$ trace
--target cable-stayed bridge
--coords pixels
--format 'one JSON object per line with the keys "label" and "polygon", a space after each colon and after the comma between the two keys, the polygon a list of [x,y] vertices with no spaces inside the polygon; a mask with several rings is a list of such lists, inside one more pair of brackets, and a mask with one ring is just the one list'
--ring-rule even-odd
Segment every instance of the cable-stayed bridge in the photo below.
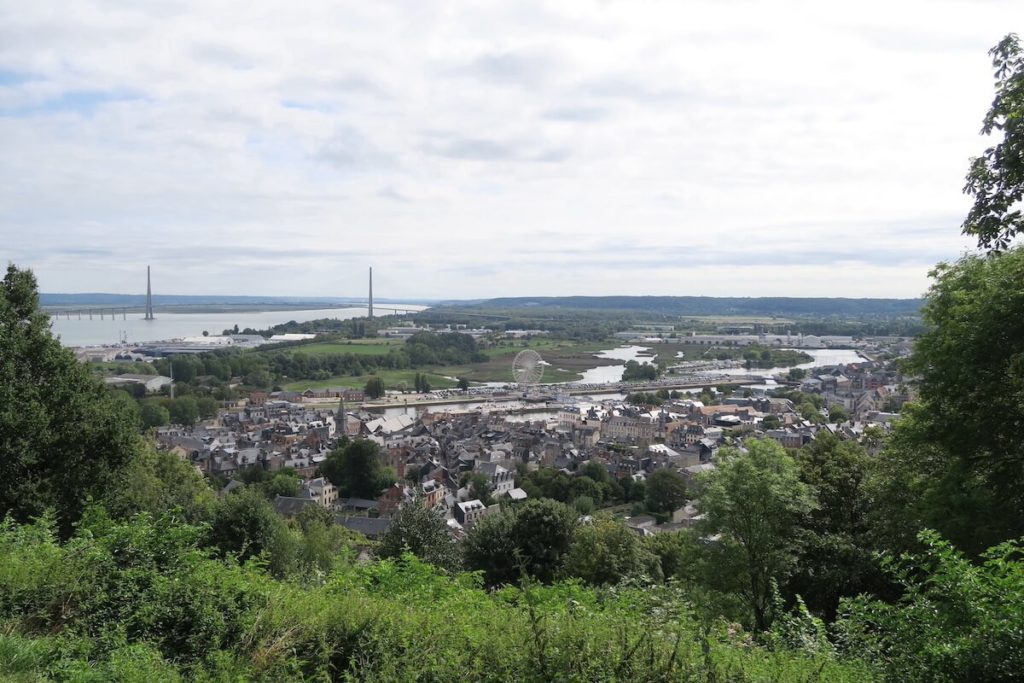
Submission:
{"label": "cable-stayed bridge", "polygon": [[[279,302],[267,302],[267,307],[261,307],[260,301],[192,303],[184,302],[165,304],[159,307],[170,313],[184,312],[172,309],[187,308],[189,313],[228,312],[235,306],[239,312],[275,310],[287,311],[290,307],[306,309],[343,309],[366,308],[368,317],[373,318],[376,311],[396,314],[419,313],[422,309],[399,304],[375,303],[373,297],[372,267],[369,269],[368,297],[328,301],[314,301],[283,304]],[[126,321],[128,314],[143,313],[143,320],[156,320],[152,289],[150,267],[147,266],[147,281],[144,302],[117,305],[113,304],[88,304],[82,305],[66,304],[62,306],[43,306],[50,317],[69,320],[120,319]]]}

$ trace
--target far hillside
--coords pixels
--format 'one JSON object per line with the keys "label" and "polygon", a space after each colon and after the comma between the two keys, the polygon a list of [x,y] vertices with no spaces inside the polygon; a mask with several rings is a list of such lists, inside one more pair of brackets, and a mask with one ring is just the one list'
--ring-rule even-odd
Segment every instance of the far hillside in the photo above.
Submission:
{"label": "far hillside", "polygon": [[633,311],[666,315],[693,316],[847,316],[853,317],[876,316],[918,316],[922,303],[921,299],[755,297],[749,298],[725,297],[670,296],[570,296],[566,297],[510,297],[490,299],[479,304],[480,308],[562,308],[600,310]]}

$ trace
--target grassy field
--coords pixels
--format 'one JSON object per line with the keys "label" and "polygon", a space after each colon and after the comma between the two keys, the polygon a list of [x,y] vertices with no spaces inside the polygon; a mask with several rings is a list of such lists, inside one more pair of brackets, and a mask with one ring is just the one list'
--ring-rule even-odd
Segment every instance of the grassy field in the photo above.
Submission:
{"label": "grassy field", "polygon": [[[387,388],[393,390],[404,388],[412,389],[414,385],[414,378],[418,371],[426,376],[433,389],[442,389],[456,387],[457,383],[437,373],[417,370],[383,370],[375,375],[382,378]],[[283,388],[293,391],[303,391],[311,388],[315,389],[341,386],[362,389],[373,375],[368,374],[357,376],[342,376],[320,381],[302,380],[286,384]]]}
{"label": "grassy field", "polygon": [[[697,344],[677,343],[662,343],[660,344],[644,344],[644,346],[653,350],[658,354],[659,359],[677,358],[677,353],[684,354],[678,359],[689,361],[714,360],[723,352],[727,354],[734,359],[742,360],[744,352],[752,350],[760,353],[765,347],[758,346],[744,347],[720,347]],[[811,356],[798,351],[781,350],[772,348],[773,363],[781,366],[798,364],[814,360]]]}
{"label": "grassy field", "polygon": [[393,348],[400,348],[403,342],[393,339],[367,339],[358,341],[321,342],[292,347],[286,350],[292,353],[302,353],[312,356],[317,356],[339,354],[372,355],[385,355]]}
{"label": "grassy field", "polygon": [[620,342],[613,340],[593,342],[575,342],[563,340],[534,339],[495,346],[484,351],[489,357],[488,362],[443,368],[441,372],[451,376],[464,377],[477,382],[512,382],[511,370],[513,361],[517,354],[527,348],[537,351],[548,364],[545,368],[541,383],[553,383],[579,380],[583,371],[599,366],[617,364],[621,361],[596,358],[594,353],[619,346]]}
{"label": "grassy field", "polygon": [[[446,377],[465,377],[472,382],[512,382],[511,368],[515,356],[526,348],[536,350],[549,365],[545,367],[542,383],[571,382],[581,378],[581,372],[598,366],[618,364],[620,361],[595,358],[594,353],[621,345],[620,341],[576,342],[540,338],[504,344],[483,350],[490,360],[480,363],[415,370],[389,370],[379,373],[389,390],[413,386],[415,372],[423,372],[434,389],[452,388],[457,384]],[[362,388],[371,375],[341,376],[319,381],[298,381],[284,385],[287,390],[300,390],[338,386]],[[363,346],[361,341],[350,345],[344,342],[312,344],[296,348],[308,353],[343,353],[352,348]],[[376,344],[379,353],[387,353],[387,345]],[[312,352],[310,348],[321,349]]]}

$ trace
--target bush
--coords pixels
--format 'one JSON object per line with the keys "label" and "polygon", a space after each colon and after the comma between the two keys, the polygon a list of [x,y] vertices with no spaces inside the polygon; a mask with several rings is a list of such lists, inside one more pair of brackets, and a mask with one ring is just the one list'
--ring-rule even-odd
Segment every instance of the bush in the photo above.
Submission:
{"label": "bush", "polygon": [[959,551],[933,531],[925,531],[917,537],[927,547],[924,553],[883,562],[889,574],[906,589],[903,597],[893,605],[864,596],[844,601],[841,606],[842,617],[836,626],[845,651],[881,663],[889,679],[903,681],[1018,681],[1024,666],[1024,547],[1020,541],[1005,542],[984,552],[982,565],[973,564]]}
{"label": "bush", "polygon": [[600,593],[571,582],[485,592],[474,575],[448,576],[408,554],[398,559],[338,568],[324,585],[307,587],[272,580],[259,565],[216,561],[195,545],[201,530],[143,514],[127,522],[113,522],[98,515],[66,545],[58,544],[50,522],[0,526],[0,676],[7,680],[141,681],[426,680],[434,681],[649,680],[800,680],[871,681],[871,670],[857,662],[839,662],[832,655],[787,651],[769,653],[723,627],[704,628],[692,616],[680,594],[670,588],[641,589],[622,587]]}

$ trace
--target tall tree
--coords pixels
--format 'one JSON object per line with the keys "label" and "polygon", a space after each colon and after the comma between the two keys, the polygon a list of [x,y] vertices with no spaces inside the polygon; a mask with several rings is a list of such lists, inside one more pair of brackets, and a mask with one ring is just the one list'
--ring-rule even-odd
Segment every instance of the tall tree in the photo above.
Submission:
{"label": "tall tree", "polygon": [[194,425],[199,417],[199,412],[197,400],[190,396],[182,396],[173,400],[170,409],[170,413],[171,421],[175,424],[187,426]]}
{"label": "tall tree", "polygon": [[393,519],[388,531],[381,538],[378,553],[381,557],[398,557],[404,552],[410,552],[426,562],[449,571],[458,569],[462,561],[454,540],[449,532],[444,518],[436,511],[423,506],[421,500],[413,503],[401,506]]}
{"label": "tall tree", "polygon": [[275,536],[284,530],[284,522],[274,511],[270,504],[260,492],[247,487],[239,492],[231,494],[219,502],[214,512],[210,532],[210,542],[223,552],[237,555],[240,561],[244,561],[272,548]]}
{"label": "tall tree", "polygon": [[364,391],[367,397],[372,398],[379,398],[385,394],[385,387],[383,381],[380,377],[374,376],[369,378],[364,388]]}
{"label": "tall tree", "polygon": [[483,570],[486,581],[490,586],[517,582],[524,573],[546,583],[554,579],[570,546],[576,526],[575,516],[566,505],[550,499],[528,500],[523,505],[488,516],[477,522],[463,543],[464,556],[467,567],[474,570]]}
{"label": "tall tree", "polygon": [[148,512],[156,516],[171,511],[193,523],[210,521],[215,506],[216,498],[206,479],[198,473],[192,464],[171,454],[159,452],[149,447],[144,447],[140,456],[134,459],[118,473],[116,484],[110,487],[102,502],[109,512],[117,517],[126,518],[138,512]]}
{"label": "tall tree", "polygon": [[[1005,539],[1024,535],[1024,384],[1024,246],[994,256],[966,256],[954,264],[940,264],[933,272],[934,281],[927,295],[922,315],[929,329],[917,339],[908,370],[919,376],[917,406],[907,406],[890,446],[881,458],[883,488],[897,481],[904,491],[916,491],[914,510],[922,517],[908,521],[910,535],[922,527],[915,523],[931,525],[966,550],[978,552]],[[900,518],[909,510],[896,506],[888,512]],[[900,491],[890,491],[894,502],[904,494]]]}
{"label": "tall tree", "polygon": [[562,572],[565,577],[578,578],[593,585],[608,585],[617,583],[625,578],[653,574],[657,565],[656,558],[644,547],[639,536],[618,520],[606,515],[599,515],[589,523],[579,527],[565,556]]}
{"label": "tall tree", "polygon": [[170,413],[165,407],[154,401],[143,401],[140,407],[140,417],[143,429],[148,429],[153,427],[164,426],[170,424]]}
{"label": "tall tree", "polygon": [[10,513],[20,522],[39,515],[47,508],[55,509],[64,532],[69,532],[88,498],[99,499],[116,480],[116,474],[139,453],[138,416],[117,399],[52,335],[48,316],[39,310],[37,284],[33,272],[10,265],[0,287],[0,516]]}
{"label": "tall tree", "polygon": [[647,477],[646,495],[648,508],[655,512],[662,512],[669,513],[683,506],[687,499],[687,488],[686,481],[680,473],[669,469],[659,469]]}
{"label": "tall tree", "polygon": [[995,97],[989,110],[984,117],[981,133],[987,136],[1001,132],[1002,139],[972,160],[964,191],[974,197],[974,204],[963,224],[964,233],[977,237],[979,246],[994,251],[1006,250],[1013,238],[1024,229],[1024,216],[1021,205],[1024,195],[1024,54],[1016,34],[1009,34],[990,51],[995,73]]}
{"label": "tall tree", "polygon": [[832,621],[841,598],[879,589],[883,582],[868,539],[867,517],[870,507],[865,482],[873,462],[857,442],[839,439],[828,432],[821,432],[812,442],[796,453],[800,479],[815,490],[818,506],[809,516],[804,526],[805,533],[796,568],[785,586],[790,597],[800,594],[810,610]]}
{"label": "tall tree", "polygon": [[321,473],[339,488],[340,493],[345,496],[376,499],[383,489],[391,485],[395,481],[389,470],[382,467],[377,444],[368,440],[358,439],[332,450],[321,466]]}
{"label": "tall tree", "polygon": [[705,516],[703,531],[707,534],[721,534],[721,543],[737,545],[745,560],[746,590],[744,591],[756,628],[763,630],[769,627],[773,618],[773,584],[784,581],[793,570],[799,547],[799,529],[810,511],[816,507],[813,489],[800,480],[798,468],[793,458],[775,440],[753,440],[746,441],[746,452],[724,447],[718,454],[718,468],[703,477],[699,509]]}

